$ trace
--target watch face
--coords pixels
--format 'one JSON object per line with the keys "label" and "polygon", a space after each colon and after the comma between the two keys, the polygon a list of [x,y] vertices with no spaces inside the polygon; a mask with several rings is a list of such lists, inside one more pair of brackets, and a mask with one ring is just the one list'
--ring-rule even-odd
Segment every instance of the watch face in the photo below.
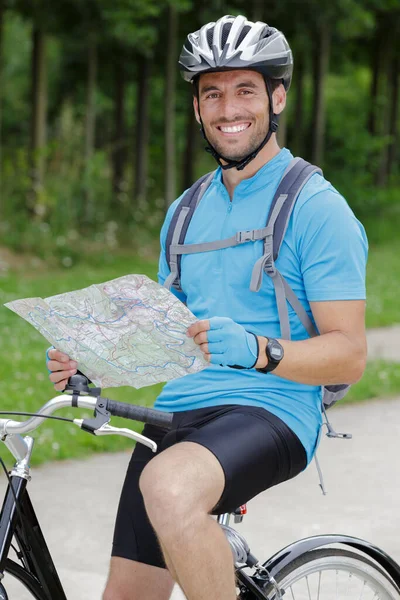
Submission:
{"label": "watch face", "polygon": [[283,348],[279,345],[281,344],[274,343],[269,346],[269,353],[272,359],[278,361],[282,360],[283,354]]}

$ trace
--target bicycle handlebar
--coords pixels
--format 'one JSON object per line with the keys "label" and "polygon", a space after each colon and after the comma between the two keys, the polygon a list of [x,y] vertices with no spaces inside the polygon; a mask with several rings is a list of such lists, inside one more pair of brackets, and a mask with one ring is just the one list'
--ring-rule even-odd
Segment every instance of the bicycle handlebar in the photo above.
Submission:
{"label": "bicycle handlebar", "polygon": [[105,400],[105,407],[113,416],[117,416],[133,420],[141,421],[141,422],[162,427],[170,428],[172,423],[172,414],[166,412],[140,406],[136,405],[131,405],[126,403],[113,400],[106,398],[100,397],[101,400]]}
{"label": "bicycle handlebar", "polygon": [[[34,430],[45,420],[39,415],[50,415],[57,410],[66,407],[73,407],[94,409],[98,399],[90,396],[78,396],[75,400],[70,394],[61,396],[57,396],[53,398],[39,409],[36,416],[24,421],[16,421],[8,419],[0,419],[0,438],[8,434],[25,434]],[[173,414],[166,412],[135,405],[131,405],[103,397],[98,398],[104,402],[105,407],[112,415],[117,416],[167,428],[171,427]]]}

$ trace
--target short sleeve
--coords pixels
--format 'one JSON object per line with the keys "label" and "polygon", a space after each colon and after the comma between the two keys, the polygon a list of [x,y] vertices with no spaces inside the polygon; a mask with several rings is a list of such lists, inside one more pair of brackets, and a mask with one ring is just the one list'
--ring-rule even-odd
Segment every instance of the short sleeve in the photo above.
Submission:
{"label": "short sleeve", "polygon": [[[178,205],[184,194],[182,194],[168,209],[160,234],[160,251],[158,275],[158,283],[163,285],[171,271],[167,262],[166,255],[166,239],[171,221],[174,213]],[[180,300],[184,303],[186,303],[186,295],[182,292],[177,291],[175,288],[171,287],[170,291]]]}
{"label": "short sleeve", "polygon": [[366,267],[368,251],[368,243],[364,227],[357,219],[345,200],[337,191],[330,187],[313,195],[301,204],[295,217],[294,228],[297,251],[300,261],[306,294],[309,301],[357,300],[366,299]]}

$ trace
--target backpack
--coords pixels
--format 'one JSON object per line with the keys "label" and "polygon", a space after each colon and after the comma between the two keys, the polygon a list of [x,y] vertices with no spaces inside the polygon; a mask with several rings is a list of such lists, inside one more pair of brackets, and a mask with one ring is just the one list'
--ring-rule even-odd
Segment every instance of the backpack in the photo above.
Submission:
{"label": "backpack", "polygon": [[[182,291],[180,285],[181,255],[186,254],[203,252],[221,249],[264,239],[264,253],[254,264],[251,280],[250,289],[257,293],[260,289],[264,272],[273,280],[278,312],[282,339],[290,340],[290,326],[287,302],[291,305],[310,337],[320,335],[292,289],[275,265],[294,205],[303,187],[316,172],[322,175],[322,170],[300,158],[294,158],[289,164],[282,177],[273,199],[265,227],[253,230],[239,231],[232,237],[217,241],[197,244],[184,244],[186,233],[195,210],[215,175],[215,171],[202,177],[192,185],[181,200],[173,215],[166,238],[166,258],[171,272],[164,283],[165,287]],[[326,417],[325,411],[345,396],[351,386],[347,384],[323,385],[323,394],[322,409]],[[328,437],[350,438],[351,434],[337,434],[327,419]]]}

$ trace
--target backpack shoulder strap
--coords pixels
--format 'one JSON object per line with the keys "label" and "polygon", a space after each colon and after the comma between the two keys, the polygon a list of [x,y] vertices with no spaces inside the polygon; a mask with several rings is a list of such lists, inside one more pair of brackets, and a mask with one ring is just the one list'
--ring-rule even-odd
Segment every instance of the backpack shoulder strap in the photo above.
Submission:
{"label": "backpack shoulder strap", "polygon": [[173,287],[181,292],[180,282],[181,256],[171,253],[171,245],[183,244],[192,217],[202,197],[209,186],[216,172],[214,171],[203,176],[192,185],[183,197],[177,207],[172,217],[168,230],[166,238],[166,259],[171,272],[164,283],[164,287],[170,288]]}
{"label": "backpack shoulder strap", "polygon": [[267,221],[267,228],[269,232],[264,241],[264,254],[254,265],[251,281],[251,291],[259,291],[264,271],[271,277],[274,286],[281,329],[282,339],[290,339],[290,328],[287,301],[291,304],[310,337],[315,336],[317,332],[311,320],[295,294],[287,282],[275,267],[275,261],[278,257],[284,236],[296,201],[302,189],[313,174],[323,172],[318,168],[300,158],[295,158],[289,164],[283,176],[272,201]]}
{"label": "backpack shoulder strap", "polygon": [[279,253],[295,203],[302,190],[311,177],[316,173],[322,174],[322,170],[301,158],[294,158],[288,166],[283,176],[273,199],[267,221],[267,225],[273,226],[273,257],[275,261],[278,257]]}

